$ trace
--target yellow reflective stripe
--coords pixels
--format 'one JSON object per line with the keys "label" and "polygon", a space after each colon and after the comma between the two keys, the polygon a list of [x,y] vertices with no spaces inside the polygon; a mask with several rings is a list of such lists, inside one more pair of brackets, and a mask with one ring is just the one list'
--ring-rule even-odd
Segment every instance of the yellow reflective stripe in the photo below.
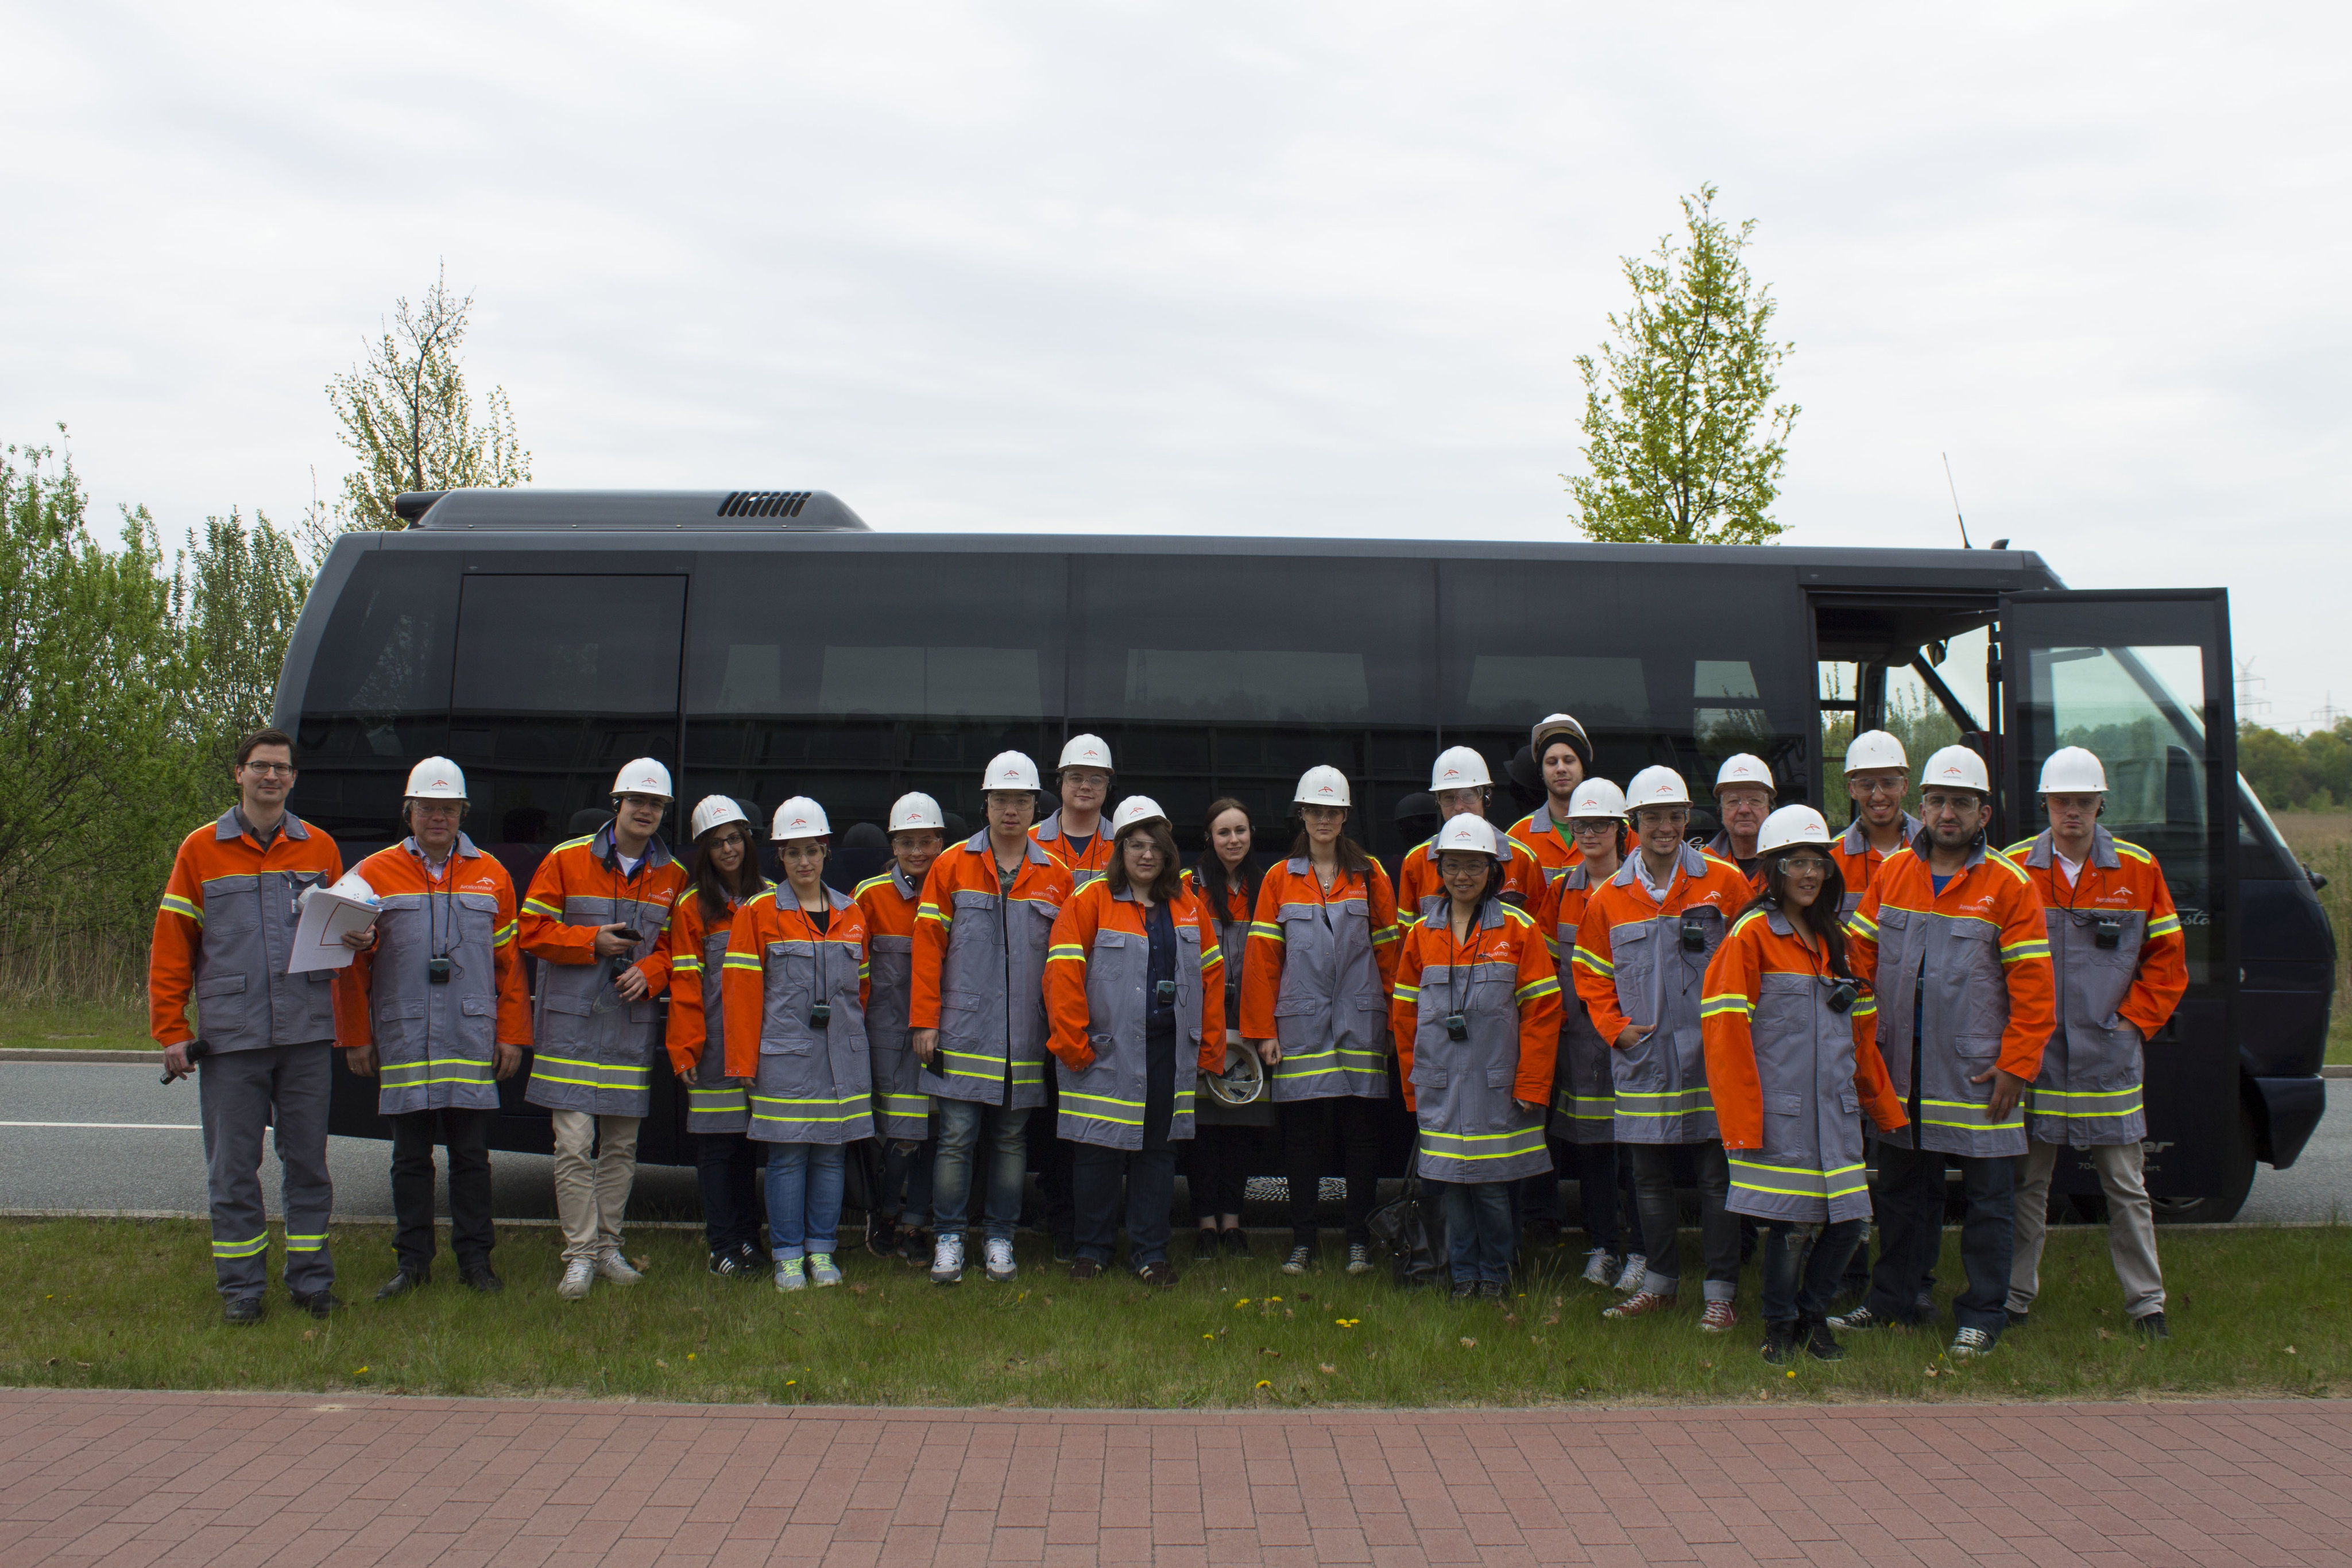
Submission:
{"label": "yellow reflective stripe", "polygon": [[1370,936],[1373,946],[1397,941],[1401,934],[1401,927],[1397,925],[1392,925],[1376,929]]}
{"label": "yellow reflective stripe", "polygon": [[1394,999],[1410,1001],[1417,999],[1420,990],[1419,986],[1398,982],[1393,987]]}
{"label": "yellow reflective stripe", "polygon": [[527,897],[524,903],[524,908],[551,919],[562,920],[562,910],[537,898]]}
{"label": "yellow reflective stripe", "polygon": [[1539,979],[1528,982],[1519,988],[1515,993],[1515,1000],[1523,1005],[1528,1002],[1549,995],[1559,995],[1560,988],[1556,975],[1547,975]]}
{"label": "yellow reflective stripe", "polygon": [[1701,1006],[1701,1018],[1734,1013],[1743,1016],[1752,1016],[1755,1005],[1752,999],[1743,993],[1727,993],[1710,997],[1703,997]]}
{"label": "yellow reflective stripe", "polygon": [[1086,1101],[1116,1105],[1126,1108],[1141,1108],[1146,1102],[1139,1100],[1131,1100],[1115,1096],[1083,1093],[1064,1090],[1059,1096],[1064,1101]]}
{"label": "yellow reflective stripe", "polygon": [[784,1097],[753,1092],[750,1097],[754,1103],[791,1105],[818,1105],[831,1107],[854,1104],[863,1104],[868,1097],[865,1092],[844,1096],[798,1097]]}
{"label": "yellow reflective stripe", "polygon": [[316,1251],[324,1249],[328,1238],[325,1233],[311,1235],[299,1235],[289,1232],[285,1238],[288,1251]]}
{"label": "yellow reflective stripe", "polygon": [[1579,943],[1574,948],[1572,964],[1580,965],[1599,976],[1605,977],[1613,977],[1614,963]]}
{"label": "yellow reflective stripe", "polygon": [[1202,967],[1203,972],[1211,968],[1221,967],[1223,961],[1221,948],[1213,946],[1203,956]]}
{"label": "yellow reflective stripe", "polygon": [[[604,1064],[591,1061],[561,1058],[541,1053],[534,1058],[532,1078],[544,1082],[594,1088],[610,1088],[625,1090],[650,1084],[651,1064],[638,1065]],[[595,1078],[575,1078],[545,1071],[543,1068],[551,1065],[610,1076],[611,1082],[602,1082]]]}
{"label": "yellow reflective stripe", "polygon": [[917,919],[932,921],[946,925],[952,925],[952,916],[939,906],[927,902],[919,906],[917,913]]}
{"label": "yellow reflective stripe", "polygon": [[678,955],[672,959],[672,968],[674,973],[699,973],[703,967],[699,957],[685,955]]}
{"label": "yellow reflective stripe", "polygon": [[1848,916],[1850,923],[1865,936],[1875,937],[1878,930],[1877,924],[1861,914],[1858,908]]}
{"label": "yellow reflective stripe", "polygon": [[763,968],[763,960],[760,955],[739,954],[731,952],[726,955],[722,962],[722,969],[730,968],[759,971]]}
{"label": "yellow reflective stripe", "polygon": [[216,1258],[239,1258],[252,1256],[266,1249],[268,1239],[266,1231],[247,1240],[223,1241],[215,1239],[212,1243],[212,1255]]}
{"label": "yellow reflective stripe", "polygon": [[1277,1066],[1277,1074],[1283,1074],[1293,1069],[1294,1065],[1322,1061],[1336,1055],[1336,1047],[1327,1047],[1323,1051],[1309,1053],[1285,1053]]}
{"label": "yellow reflective stripe", "polygon": [[2177,915],[2168,915],[2150,922],[2146,929],[2146,936],[2151,937],[2179,933],[2182,929],[2182,923]]}
{"label": "yellow reflective stripe", "polygon": [[1850,1009],[1851,1015],[1854,1017],[1864,1017],[1874,1016],[1878,1009],[1874,996],[1861,998]]}
{"label": "yellow reflective stripe", "polygon": [[506,925],[499,927],[494,935],[493,947],[501,947],[509,945],[515,939],[519,926],[519,921],[510,921]]}
{"label": "yellow reflective stripe", "polygon": [[1285,941],[1282,926],[1277,923],[1253,922],[1248,930],[1251,936],[1263,937],[1279,944]]}
{"label": "yellow reflective stripe", "polygon": [[725,1109],[740,1108],[743,1102],[744,1091],[740,1088],[712,1088],[688,1087],[689,1109],[698,1108],[703,1101],[717,1102],[719,1108]]}
{"label": "yellow reflective stripe", "polygon": [[165,912],[180,915],[201,926],[204,923],[203,910],[191,901],[176,894],[165,894],[161,902],[162,909]]}

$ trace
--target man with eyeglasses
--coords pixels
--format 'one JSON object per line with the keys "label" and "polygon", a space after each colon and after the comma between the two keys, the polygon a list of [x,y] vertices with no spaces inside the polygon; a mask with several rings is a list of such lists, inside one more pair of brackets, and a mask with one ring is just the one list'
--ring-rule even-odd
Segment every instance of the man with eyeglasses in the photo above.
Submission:
{"label": "man with eyeglasses", "polygon": [[[296,775],[293,738],[273,727],[247,736],[236,752],[236,805],[183,841],[161,903],[151,946],[151,1028],[171,1081],[196,1072],[207,1171],[213,1258],[226,1324],[258,1323],[268,1281],[268,1236],[259,1172],[265,1134],[274,1124],[282,1176],[285,1284],[295,1305],[322,1319],[339,1306],[327,1234],[333,1194],[325,1155],[336,1019],[333,969],[288,973],[303,894],[341,876],[340,852],[331,837],[286,810]],[[355,932],[349,945],[361,947],[371,936]]]}
{"label": "man with eyeglasses", "polygon": [[1903,808],[1910,779],[1907,758],[1899,738],[1882,729],[1857,734],[1847,748],[1843,767],[1847,789],[1853,807],[1853,820],[1830,848],[1845,883],[1841,914],[1848,916],[1860,904],[1881,863],[1916,837],[1922,824]]}

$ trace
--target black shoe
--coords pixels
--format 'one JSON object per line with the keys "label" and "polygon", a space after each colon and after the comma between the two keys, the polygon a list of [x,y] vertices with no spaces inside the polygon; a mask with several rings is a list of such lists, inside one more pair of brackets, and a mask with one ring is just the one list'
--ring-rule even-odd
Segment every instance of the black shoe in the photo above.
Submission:
{"label": "black shoe", "polygon": [[1479,1298],[1499,1300],[1505,1295],[1505,1287],[1501,1281],[1481,1280],[1477,1282],[1476,1292]]}
{"label": "black shoe", "polygon": [[1074,1238],[1057,1235],[1053,1238],[1053,1256],[1055,1262],[1059,1263],[1075,1261],[1077,1257],[1076,1244]]}
{"label": "black shoe", "polygon": [[501,1293],[505,1288],[502,1280],[496,1274],[488,1264],[485,1263],[462,1270],[460,1278],[462,1284],[475,1292],[487,1295]]}
{"label": "black shoe", "polygon": [[388,1301],[408,1293],[430,1282],[429,1267],[421,1267],[413,1270],[404,1265],[374,1293],[374,1300],[379,1302]]}
{"label": "black shoe", "polygon": [[[732,1256],[737,1259],[745,1270],[745,1278],[755,1281],[765,1279],[769,1274],[772,1260],[753,1241],[746,1240],[738,1244],[732,1250]],[[924,1260],[928,1263],[928,1252]]]}
{"label": "black shoe", "polygon": [[258,1297],[231,1299],[224,1304],[223,1320],[225,1323],[233,1326],[247,1326],[258,1323],[264,1316],[263,1301]]}
{"label": "black shoe", "polygon": [[1562,1228],[1556,1219],[1536,1219],[1527,1224],[1525,1237],[1527,1249],[1551,1249],[1562,1244]]}
{"label": "black shoe", "polygon": [[896,1217],[869,1210],[866,1217],[865,1245],[871,1255],[886,1258],[894,1255],[897,1247]]}
{"label": "black shoe", "polygon": [[1180,1277],[1171,1264],[1165,1260],[1157,1260],[1135,1270],[1136,1277],[1143,1283],[1163,1290],[1174,1288]]}
{"label": "black shoe", "polygon": [[748,1264],[740,1252],[724,1251],[710,1253],[707,1270],[714,1276],[739,1281],[765,1273],[756,1261]]}
{"label": "black shoe", "polygon": [[1246,1259],[1254,1256],[1245,1231],[1242,1227],[1237,1226],[1223,1230],[1222,1241],[1225,1250],[1229,1256]]}
{"label": "black shoe", "polygon": [[1825,1319],[1817,1317],[1801,1321],[1797,1332],[1807,1354],[1816,1360],[1830,1362],[1842,1360],[1847,1353],[1835,1338]]}
{"label": "black shoe", "polygon": [[1796,1323],[1767,1322],[1767,1337],[1759,1348],[1763,1359],[1769,1364],[1776,1366],[1783,1365],[1790,1360],[1796,1347],[1797,1327]]}
{"label": "black shoe", "polygon": [[2006,1323],[2008,1328],[2013,1330],[2026,1326],[2029,1321],[2029,1312],[2011,1309],[2006,1309]]}
{"label": "black shoe", "polygon": [[930,1233],[919,1227],[908,1226],[901,1228],[898,1234],[898,1255],[902,1261],[917,1267],[928,1267],[932,1256],[932,1242]]}
{"label": "black shoe", "polygon": [[1477,1282],[1469,1281],[1459,1281],[1453,1282],[1448,1298],[1458,1302],[1470,1300],[1475,1295],[1477,1289]]}
{"label": "black shoe", "polygon": [[2168,1341],[2171,1339],[2164,1312],[2160,1309],[2134,1320],[2135,1325],[2144,1336],[2153,1341]]}
{"label": "black shoe", "polygon": [[1215,1261],[1221,1256],[1221,1244],[1218,1233],[1213,1228],[1198,1228],[1195,1245],[1195,1262],[1203,1264]]}
{"label": "black shoe", "polygon": [[1072,1261],[1069,1268],[1069,1276],[1073,1281],[1090,1281],[1099,1276],[1103,1271],[1103,1265],[1095,1260],[1085,1258],[1080,1258]]}
{"label": "black shoe", "polygon": [[311,1292],[289,1292],[293,1304],[318,1319],[326,1319],[334,1311],[345,1305],[331,1290],[322,1290]]}

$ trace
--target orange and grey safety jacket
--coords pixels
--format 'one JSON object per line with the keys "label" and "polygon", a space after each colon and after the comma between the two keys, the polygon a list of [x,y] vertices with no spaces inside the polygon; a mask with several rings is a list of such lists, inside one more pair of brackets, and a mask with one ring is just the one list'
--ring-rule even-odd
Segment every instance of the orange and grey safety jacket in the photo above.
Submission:
{"label": "orange and grey safety jacket", "polygon": [[[722,991],[724,956],[740,902],[728,897],[724,914],[714,922],[707,919],[699,888],[689,883],[675,902],[670,925],[670,1004],[665,1041],[673,1072],[694,1068],[697,1080],[688,1087],[688,1131],[697,1134],[742,1134],[749,1128],[750,1104],[747,1085],[731,1080],[726,1065],[726,1026]],[[762,891],[773,885],[757,875],[753,880]]]}
{"label": "orange and grey safety jacket", "polygon": [[1097,830],[1083,853],[1077,852],[1061,821],[1061,811],[1057,810],[1031,829],[1031,837],[1071,875],[1074,890],[1107,874],[1114,847],[1107,814],[1097,821]]}
{"label": "orange and grey safety jacket", "polygon": [[[1055,922],[1044,980],[1052,1031],[1048,1046],[1057,1060],[1057,1136],[1076,1142],[1131,1151],[1142,1148],[1148,1094],[1148,1016],[1150,1009],[1150,943],[1145,911],[1131,889],[1114,894],[1107,879],[1098,879],[1076,891]],[[1202,900],[1181,883],[1167,905],[1176,944],[1173,1007],[1174,1030],[1170,1141],[1191,1139],[1198,1074],[1222,1072],[1225,1054],[1222,949]]]}
{"label": "orange and grey safety jacket", "polygon": [[1853,971],[1878,995],[1877,1041],[1895,1088],[1912,1117],[1905,1136],[1910,1146],[1970,1157],[1997,1157],[2027,1153],[2023,1105],[1997,1124],[1985,1118],[1994,1081],[1972,1082],[1997,1066],[2031,1082],[2037,1075],[2054,1022],[2050,941],[2039,894],[2025,870],[1979,842],[1938,894],[1920,847],[1924,839],[1887,858],[1847,925]]}
{"label": "orange and grey safety jacket", "polygon": [[[1832,841],[1829,850],[1845,884],[1841,902],[1841,915],[1849,915],[1858,906],[1886,856],[1871,845],[1861,823],[1856,820]],[[1920,821],[1905,812],[1901,820],[1901,843],[1907,846],[1922,830]]]}
{"label": "orange and grey safety jacket", "polygon": [[873,1136],[872,1075],[865,1009],[869,983],[866,926],[857,903],[828,887],[822,890],[828,907],[822,925],[802,907],[787,886],[769,888],[744,902],[731,925],[722,988],[728,1024],[727,1059],[730,1076],[751,1078],[750,1137],[757,1141],[791,1144],[846,1144]]}
{"label": "orange and grey safety jacket", "polygon": [[1555,820],[1550,813],[1549,798],[1508,830],[1508,837],[1527,846],[1536,856],[1547,880],[1554,883],[1570,868],[1581,862],[1583,855],[1566,822]]}
{"label": "orange and grey safety jacket", "polygon": [[1561,1000],[1557,970],[1534,915],[1497,899],[1484,900],[1465,938],[1454,935],[1448,896],[1438,894],[1421,905],[1420,921],[1402,938],[1391,1018],[1406,1096],[1418,1125],[1417,1173],[1425,1179],[1466,1184],[1513,1181],[1552,1170],[1545,1126],[1559,1032]]}
{"label": "orange and grey safety jacket", "polygon": [[1224,907],[1220,910],[1211,899],[1198,867],[1184,869],[1181,876],[1185,886],[1202,900],[1215,927],[1223,958],[1223,971],[1225,994],[1225,1015],[1229,1029],[1240,1033],[1241,986],[1253,910],[1250,896],[1240,879],[1228,876],[1225,888]]}
{"label": "orange and grey safety jacket", "polygon": [[1580,860],[1552,883],[1538,923],[1545,931],[1562,988],[1562,1021],[1552,1100],[1551,1136],[1570,1144],[1600,1145],[1615,1142],[1613,1063],[1611,1047],[1592,1023],[1589,1009],[1576,988],[1573,958],[1580,928],[1591,894],[1591,863]]}
{"label": "orange and grey safety jacket", "polygon": [[1248,1039],[1275,1039],[1282,1054],[1271,1075],[1269,1096],[1277,1103],[1344,1096],[1385,1099],[1388,1092],[1387,1051],[1382,1040],[1402,930],[1386,871],[1372,861],[1364,873],[1340,873],[1328,894],[1307,856],[1271,867],[1260,886],[1242,996],[1242,1034]]}
{"label": "orange and grey safety jacket", "polygon": [[1706,853],[1738,870],[1748,883],[1751,893],[1762,892],[1764,880],[1760,855],[1747,856],[1744,864],[1737,851],[1727,829],[1717,831],[1703,847]]}
{"label": "orange and grey safety jacket", "polygon": [[855,894],[867,925],[870,982],[866,1015],[877,1133],[887,1139],[919,1142],[929,1136],[929,1100],[921,1088],[922,1064],[908,1044],[914,939],[921,891],[894,862],[887,871],[860,883]]}
{"label": "orange and grey safety jacket", "polygon": [[1034,841],[1027,841],[1008,891],[1001,880],[986,830],[942,852],[927,876],[915,929],[909,1028],[939,1030],[939,1054],[920,1082],[928,1095],[1021,1109],[1044,1103],[1044,1065],[1049,1030],[1044,996],[1044,968],[1053,925],[1074,892],[1070,873]]}
{"label": "orange and grey safety jacket", "polygon": [[[1401,927],[1407,929],[1420,918],[1419,912],[1428,898],[1444,894],[1433,850],[1433,839],[1414,847],[1404,858],[1394,887]],[[1500,896],[1531,913],[1539,907],[1543,889],[1548,885],[1547,874],[1533,848],[1507,832],[1498,834],[1500,845],[1509,853]]]}
{"label": "orange and grey safety jacket", "polygon": [[[354,872],[380,898],[375,943],[344,971],[340,1044],[374,1045],[381,1113],[390,1115],[447,1108],[493,1110],[500,1103],[494,1075],[495,1044],[531,1045],[530,1011],[517,941],[518,918],[512,883],[503,865],[460,834],[438,873],[430,868],[413,837],[366,858]],[[436,985],[432,977],[435,959],[446,960],[446,979]]]}
{"label": "orange and grey safety jacket", "polygon": [[2027,1103],[2027,1132],[2033,1141],[2076,1147],[2137,1144],[2145,1138],[2144,1044],[2166,1025],[2188,988],[2185,934],[2160,867],[2152,853],[2095,825],[2092,849],[2074,883],[2067,883],[2049,831],[2006,852],[2027,872],[2042,899],[2053,964],[2057,1019]]}
{"label": "orange and grey safety jacket", "polygon": [[[1612,1046],[1615,1142],[1655,1145],[1701,1144],[1718,1136],[1707,1081],[1701,1015],[1702,986],[1708,961],[1751,893],[1738,869],[1686,842],[1680,846],[1663,902],[1641,881],[1639,851],[1627,855],[1616,874],[1590,893],[1572,953],[1575,984],[1595,1029]],[[1622,1039],[1631,1027],[1645,1031],[1629,1042]]]}
{"label": "orange and grey safety jacket", "polygon": [[[621,870],[609,821],[592,835],[562,842],[539,864],[520,915],[520,938],[523,952],[540,960],[534,1017],[535,1051],[526,1100],[550,1109],[642,1117],[649,1111],[653,1064],[663,1053],[658,995],[667,988],[671,965],[667,927],[686,875],[660,838],[653,837],[633,874]],[[593,952],[597,927],[617,924],[634,928],[640,937],[625,958],[601,959]],[[634,967],[646,979],[647,994],[635,1001],[621,1000],[613,985],[621,968]]]}
{"label": "orange and grey safety jacket", "polygon": [[1703,1007],[1707,1079],[1729,1168],[1728,1209],[1760,1218],[1815,1224],[1870,1217],[1860,1113],[1865,1111],[1884,1132],[1899,1130],[1907,1121],[1875,1045],[1875,1000],[1865,988],[1853,987],[1845,1010],[1836,1009],[1838,977],[1827,973],[1823,955],[1806,946],[1780,908],[1767,904],[1740,916],[1708,966]]}
{"label": "orange and grey safety jacket", "polygon": [[[152,932],[149,984],[152,1037],[167,1048],[201,1037],[213,1054],[334,1040],[336,1037],[335,969],[287,973],[299,917],[299,899],[309,888],[332,883],[342,874],[339,851],[331,837],[288,812],[266,849],[247,832],[241,812],[234,808],[182,841],[163,896]],[[192,998],[197,1017],[193,1026],[187,1017]]]}

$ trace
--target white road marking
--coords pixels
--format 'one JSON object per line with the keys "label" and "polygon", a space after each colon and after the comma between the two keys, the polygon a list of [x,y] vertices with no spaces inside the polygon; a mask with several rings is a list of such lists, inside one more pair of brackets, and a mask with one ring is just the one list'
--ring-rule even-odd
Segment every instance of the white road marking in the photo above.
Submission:
{"label": "white road marking", "polygon": [[60,1122],[0,1121],[0,1127],[35,1129],[122,1130],[172,1130],[202,1131],[201,1124],[123,1124]]}

